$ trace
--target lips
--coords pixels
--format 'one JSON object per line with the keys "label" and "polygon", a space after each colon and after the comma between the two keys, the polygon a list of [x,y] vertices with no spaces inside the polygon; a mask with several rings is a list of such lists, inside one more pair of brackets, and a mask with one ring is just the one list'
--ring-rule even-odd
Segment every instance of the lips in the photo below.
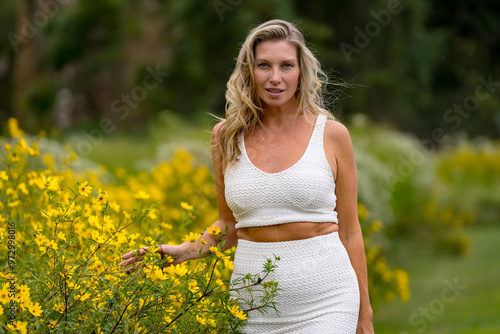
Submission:
{"label": "lips", "polygon": [[273,94],[277,94],[282,92],[285,90],[275,89],[267,89],[265,90]]}

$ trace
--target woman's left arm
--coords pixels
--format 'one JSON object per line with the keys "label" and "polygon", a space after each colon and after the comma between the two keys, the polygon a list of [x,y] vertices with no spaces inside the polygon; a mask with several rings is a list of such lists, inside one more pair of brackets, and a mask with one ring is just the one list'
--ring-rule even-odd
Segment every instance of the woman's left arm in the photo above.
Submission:
{"label": "woman's left arm", "polygon": [[347,128],[343,125],[337,122],[327,122],[325,129],[325,151],[330,164],[334,166],[336,173],[336,191],[337,201],[336,210],[338,214],[339,228],[339,236],[349,256],[353,268],[357,276],[360,292],[360,307],[357,334],[366,333],[374,333],[373,324],[373,313],[369,298],[367,276],[367,269],[363,238],[358,216],[357,207],[357,173],[352,142]]}

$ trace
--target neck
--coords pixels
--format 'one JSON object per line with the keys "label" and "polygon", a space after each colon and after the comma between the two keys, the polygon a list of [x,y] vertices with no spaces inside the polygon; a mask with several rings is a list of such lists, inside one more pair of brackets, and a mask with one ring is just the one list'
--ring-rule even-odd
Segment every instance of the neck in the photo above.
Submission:
{"label": "neck", "polygon": [[264,105],[264,112],[261,119],[262,124],[267,128],[280,128],[287,127],[294,124],[299,117],[299,108],[296,99],[292,99],[284,104],[280,106],[274,106]]}

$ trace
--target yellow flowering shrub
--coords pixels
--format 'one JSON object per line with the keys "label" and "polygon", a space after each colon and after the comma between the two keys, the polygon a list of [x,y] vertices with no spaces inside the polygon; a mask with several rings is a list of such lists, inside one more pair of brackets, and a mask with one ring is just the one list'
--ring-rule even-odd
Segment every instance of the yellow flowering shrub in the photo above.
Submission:
{"label": "yellow flowering shrub", "polygon": [[368,273],[368,284],[372,306],[375,308],[380,301],[391,302],[397,298],[402,302],[406,302],[410,298],[409,279],[408,273],[402,269],[398,268],[391,268],[387,263],[387,259],[384,253],[383,243],[384,237],[384,224],[379,220],[370,220],[370,214],[366,207],[362,204],[358,202],[358,215],[363,233]]}
{"label": "yellow flowering shrub", "polygon": [[[0,264],[0,327],[20,332],[137,333],[229,333],[244,325],[248,311],[229,296],[234,248],[226,252],[215,246],[210,247],[210,255],[198,260],[176,265],[169,265],[173,258],[156,253],[158,244],[177,244],[183,241],[194,242],[205,229],[218,238],[225,232],[211,225],[218,219],[213,176],[206,166],[193,166],[190,153],[179,150],[171,161],[161,163],[151,171],[132,175],[120,168],[112,173],[78,156],[69,147],[49,142],[46,138],[27,137],[18,127],[16,121],[11,119],[8,123],[10,138],[0,138]],[[408,293],[408,280],[403,271],[382,266],[383,257],[369,241],[370,236],[383,231],[381,222],[373,222],[370,229],[364,231],[369,270],[375,274],[370,276],[371,297],[374,302],[390,294],[404,300]],[[140,274],[126,274],[120,266],[122,254],[148,245],[150,251],[144,257]],[[254,303],[251,312],[269,307],[280,283],[259,284],[262,278],[247,276],[248,283],[262,285],[265,298]],[[263,264],[264,274],[274,270],[278,257]]]}
{"label": "yellow flowering shrub", "polygon": [[[120,172],[113,176],[101,168],[79,168],[83,161],[67,148],[64,152],[48,153],[40,149],[39,139],[24,137],[14,121],[9,121],[11,137],[2,139],[3,151],[0,155],[0,258],[5,265],[0,266],[0,301],[1,307],[0,326],[23,333],[30,332],[129,333],[145,333],[153,330],[164,333],[218,333],[233,332],[245,322],[247,309],[239,309],[235,300],[229,298],[233,250],[224,253],[218,247],[212,246],[210,256],[178,265],[168,265],[173,259],[155,252],[158,245],[164,243],[177,244],[184,240],[195,241],[205,227],[216,220],[215,197],[212,177],[206,167],[193,168],[188,152],[178,152],[172,161],[158,166],[150,173],[141,173],[135,176]],[[123,253],[149,245],[151,251],[144,256],[140,275],[127,275],[119,265]],[[256,302],[257,308],[265,308],[276,294],[276,286],[263,286],[268,301]],[[211,233],[219,239],[225,231],[212,228]]]}
{"label": "yellow flowering shrub", "polygon": [[[453,147],[447,149],[440,153],[436,162],[437,174],[440,180],[446,184],[446,188],[448,192],[448,196],[453,199],[455,206],[464,208],[475,213],[477,222],[481,224],[496,223],[500,212],[500,193],[498,190],[500,186],[500,141],[483,141],[479,142],[462,142]],[[458,221],[463,220],[463,217],[459,217]]]}

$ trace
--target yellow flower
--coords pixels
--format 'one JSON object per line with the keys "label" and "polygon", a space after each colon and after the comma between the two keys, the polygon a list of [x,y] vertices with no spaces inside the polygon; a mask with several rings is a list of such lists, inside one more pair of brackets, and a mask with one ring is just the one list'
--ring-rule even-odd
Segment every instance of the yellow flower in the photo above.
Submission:
{"label": "yellow flower", "polygon": [[19,137],[24,135],[24,132],[18,128],[18,120],[15,118],[9,118],[8,121],[8,126],[11,137]]}
{"label": "yellow flower", "polygon": [[75,296],[75,300],[84,301],[85,301],[91,297],[91,294],[89,293],[82,293],[84,294],[79,294]]}
{"label": "yellow flower", "polygon": [[371,227],[372,231],[377,232],[375,231],[379,231],[382,227],[382,222],[380,220],[376,220],[372,222]]}
{"label": "yellow flower", "polygon": [[74,290],[77,290],[81,288],[81,285],[77,284],[76,284],[73,282],[69,282],[68,281],[67,286],[70,288]]}
{"label": "yellow flower", "polygon": [[122,244],[128,243],[128,241],[127,236],[123,233],[117,233],[116,236],[116,243],[124,243]]}
{"label": "yellow flower", "polygon": [[168,277],[169,276],[164,273],[163,273],[162,269],[158,267],[155,267],[151,268],[146,268],[143,270],[147,277],[151,279],[152,281],[161,280],[166,280]]}
{"label": "yellow flower", "polygon": [[207,244],[207,242],[202,238],[200,238],[200,243],[203,244]]}
{"label": "yellow flower", "polygon": [[28,146],[27,145],[25,138],[22,138],[19,142],[20,145],[23,150],[23,151],[27,149]]}
{"label": "yellow flower", "polygon": [[[167,263],[173,262],[174,260],[174,259],[171,255],[167,255],[164,259],[166,262]],[[161,247],[157,248],[160,249],[160,248]]]}
{"label": "yellow flower", "polygon": [[361,221],[363,221],[367,219],[369,215],[369,213],[365,206],[363,204],[359,203],[358,204],[358,216]]}
{"label": "yellow flower", "polygon": [[13,330],[19,331],[22,334],[26,334],[27,332],[27,322],[16,321],[13,325],[9,322],[10,323],[6,326],[9,328]]}
{"label": "yellow flower", "polygon": [[89,225],[98,228],[96,229],[101,229],[102,227],[102,226],[99,221],[99,217],[95,215],[90,215],[88,219]]}
{"label": "yellow flower", "polygon": [[58,239],[60,239],[66,242],[67,241],[64,231],[63,233],[62,231],[57,234]]}
{"label": "yellow flower", "polygon": [[34,156],[39,156],[40,154],[38,150],[34,149],[31,147],[27,147],[28,154]]}
{"label": "yellow flower", "polygon": [[79,192],[81,195],[88,196],[91,192],[92,187],[90,185],[89,186],[87,180],[79,185]]}
{"label": "yellow flower", "polygon": [[170,224],[163,222],[161,222],[160,225],[162,228],[168,231],[172,230],[173,228],[174,227]]}
{"label": "yellow flower", "polygon": [[30,302],[28,305],[28,311],[34,315],[35,316],[40,317],[43,312],[39,303],[38,302],[34,304],[35,303]]}
{"label": "yellow flower", "polygon": [[228,270],[232,271],[233,269],[233,261],[232,261],[229,259],[225,259],[224,262],[224,268],[226,268]]}
{"label": "yellow flower", "polygon": [[0,306],[0,316],[4,314],[4,310],[1,304]]}
{"label": "yellow flower", "polygon": [[189,210],[193,210],[194,207],[185,202],[181,202],[181,204],[180,204],[182,208],[189,211]]}
{"label": "yellow flower", "polygon": [[42,255],[46,253],[47,248],[43,246],[39,247],[39,249],[42,253]]}
{"label": "yellow flower", "polygon": [[57,185],[58,181],[57,178],[54,178],[50,177],[46,178],[42,173],[41,178],[39,178],[40,183],[45,187],[49,187],[53,188]]}
{"label": "yellow flower", "polygon": [[196,318],[197,322],[201,324],[201,325],[205,325],[207,321],[208,320],[204,317],[202,317],[198,315],[196,315]]}
{"label": "yellow flower", "polygon": [[155,208],[151,208],[148,213],[148,217],[153,220],[157,218],[156,211],[156,209]]}
{"label": "yellow flower", "polygon": [[217,247],[213,246],[210,246],[209,248],[210,252],[216,253],[214,254],[219,258],[223,260],[228,258],[228,256],[225,256],[223,252]]}
{"label": "yellow flower", "polygon": [[26,187],[26,184],[23,182],[18,185],[18,188],[23,194],[28,195],[29,193],[29,192]]}
{"label": "yellow flower", "polygon": [[103,218],[103,225],[105,230],[109,232],[113,231],[113,230],[115,227],[113,223],[113,221],[110,216],[106,215]]}
{"label": "yellow flower", "polygon": [[29,297],[29,292],[30,288],[26,285],[20,285],[18,289],[20,294],[24,295],[28,295]]}
{"label": "yellow flower", "polygon": [[35,231],[39,233],[40,231],[41,233],[42,229],[41,224],[37,223],[33,223],[32,226]]}
{"label": "yellow flower", "polygon": [[207,319],[207,324],[212,327],[216,327],[216,321],[213,319]]}
{"label": "yellow flower", "polygon": [[111,202],[108,204],[110,208],[116,212],[119,212],[120,210],[120,205],[119,205],[115,202]]}
{"label": "yellow flower", "polygon": [[234,306],[228,308],[233,316],[237,317],[239,319],[243,320],[247,319],[247,315],[242,311],[239,310],[239,306],[238,305],[234,305]]}
{"label": "yellow flower", "polygon": [[46,242],[46,246],[55,250],[59,249],[58,248],[57,243],[53,240],[49,240]]}
{"label": "yellow flower", "polygon": [[190,281],[188,284],[188,286],[189,290],[193,293],[195,293],[199,291],[199,287],[197,286],[197,282],[195,281]]}
{"label": "yellow flower", "polygon": [[175,265],[170,266],[165,269],[169,274],[173,275],[177,275],[181,277],[185,275],[188,271],[184,264],[179,264],[174,266]]}
{"label": "yellow flower", "polygon": [[215,227],[215,225],[213,225],[207,229],[209,233],[209,234],[216,235],[220,234],[221,232],[219,227]]}
{"label": "yellow flower", "polygon": [[54,309],[59,313],[64,313],[65,309],[65,307],[63,303],[61,302],[62,303],[58,303],[54,304]]}
{"label": "yellow flower", "polygon": [[106,239],[104,236],[100,235],[100,233],[99,232],[94,230],[93,232],[92,230],[92,239],[98,243],[104,243]]}
{"label": "yellow flower", "polygon": [[9,208],[10,207],[15,207],[19,205],[20,204],[22,203],[18,200],[15,201],[11,202],[8,203]]}
{"label": "yellow flower", "polygon": [[9,295],[9,291],[5,287],[1,290],[0,291],[0,304],[4,304],[9,303],[10,299],[8,296]]}
{"label": "yellow flower", "polygon": [[7,151],[11,149],[11,146],[8,142],[6,145],[5,143],[4,150]]}
{"label": "yellow flower", "polygon": [[169,299],[172,301],[172,305],[175,307],[180,307],[182,305],[183,301],[182,295],[179,293],[176,295],[169,295]]}
{"label": "yellow flower", "polygon": [[[52,329],[54,329],[55,325],[56,327],[57,321],[58,320],[52,320],[54,321],[50,321],[46,324]],[[59,325],[58,326],[59,328]]]}
{"label": "yellow flower", "polygon": [[8,176],[6,172],[7,171],[1,170],[0,171],[0,180],[6,181],[8,180]]}
{"label": "yellow flower", "polygon": [[151,237],[149,236],[145,238],[144,241],[145,243],[149,245],[153,245],[155,244],[155,240]]}
{"label": "yellow flower", "polygon": [[103,191],[100,189],[98,190],[98,194],[97,201],[98,201],[102,203],[103,203],[107,202],[107,198],[108,198],[107,192]]}
{"label": "yellow flower", "polygon": [[183,239],[183,241],[188,242],[194,243],[200,236],[200,234],[195,234],[197,233],[190,232],[188,236],[187,234]]}
{"label": "yellow flower", "polygon": [[147,194],[142,190],[138,192],[135,196],[136,199],[140,199],[142,200],[147,199],[151,196]]}
{"label": "yellow flower", "polygon": [[100,260],[96,260],[94,263],[93,265],[92,263],[91,269],[95,269],[97,271],[95,272],[101,273],[106,269],[103,264]]}

